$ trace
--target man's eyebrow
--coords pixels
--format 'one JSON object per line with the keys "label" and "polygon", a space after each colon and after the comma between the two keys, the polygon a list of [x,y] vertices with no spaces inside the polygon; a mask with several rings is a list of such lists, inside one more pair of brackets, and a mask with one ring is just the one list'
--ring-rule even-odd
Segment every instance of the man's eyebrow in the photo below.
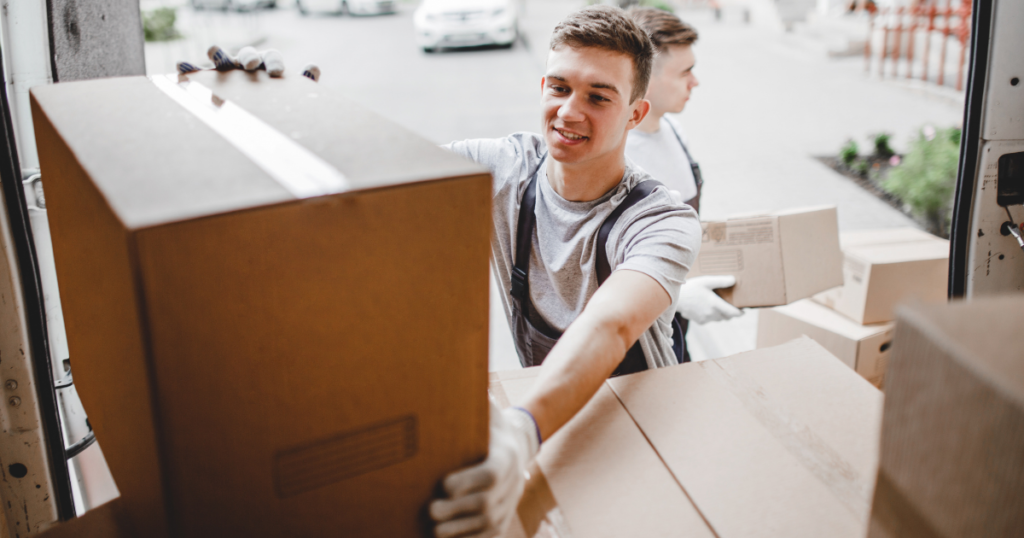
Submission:
{"label": "man's eyebrow", "polygon": [[607,89],[612,91],[617,94],[620,94],[619,90],[613,84],[607,83],[597,82],[589,85],[593,88],[603,89]]}
{"label": "man's eyebrow", "polygon": [[[607,89],[612,91],[617,94],[621,95],[619,91],[615,85],[610,83],[597,82],[589,84],[591,88],[603,89]],[[552,74],[547,76],[547,78],[557,80],[566,83],[568,82],[565,78],[556,74]]]}

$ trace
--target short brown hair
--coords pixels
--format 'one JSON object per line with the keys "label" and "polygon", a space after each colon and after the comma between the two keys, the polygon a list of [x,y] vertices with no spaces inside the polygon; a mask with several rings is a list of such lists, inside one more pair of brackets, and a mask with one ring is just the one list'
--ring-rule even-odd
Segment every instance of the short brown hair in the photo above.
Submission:
{"label": "short brown hair", "polygon": [[655,49],[647,33],[619,8],[605,5],[595,5],[576,11],[564,19],[555,27],[551,40],[551,51],[563,44],[575,48],[592,47],[625,54],[631,58],[634,64],[633,86],[630,103],[634,102],[645,95],[650,79]]}
{"label": "short brown hair", "polygon": [[648,7],[631,7],[627,13],[638,25],[646,31],[658,52],[665,52],[672,45],[692,45],[698,38],[698,34],[695,28],[684,22],[674,14],[660,9]]}

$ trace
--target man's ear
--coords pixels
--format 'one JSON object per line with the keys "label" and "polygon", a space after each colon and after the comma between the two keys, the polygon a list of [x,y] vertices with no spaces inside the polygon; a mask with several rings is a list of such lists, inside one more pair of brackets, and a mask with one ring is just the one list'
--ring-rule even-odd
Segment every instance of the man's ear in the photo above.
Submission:
{"label": "man's ear", "polygon": [[543,92],[545,87],[546,81],[546,77],[542,77],[541,80],[541,84],[542,94]]}
{"label": "man's ear", "polygon": [[646,99],[638,99],[633,105],[631,116],[627,128],[632,129],[641,123],[650,111],[651,107],[650,101]]}

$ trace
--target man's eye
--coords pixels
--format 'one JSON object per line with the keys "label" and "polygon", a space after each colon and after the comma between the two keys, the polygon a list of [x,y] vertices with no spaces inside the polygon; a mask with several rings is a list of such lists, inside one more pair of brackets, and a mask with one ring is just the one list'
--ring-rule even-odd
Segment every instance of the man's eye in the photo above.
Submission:
{"label": "man's eye", "polygon": [[595,94],[591,96],[593,100],[600,102],[610,101],[610,100],[600,95]]}
{"label": "man's eye", "polygon": [[563,93],[567,91],[567,89],[563,87],[557,86],[551,86],[552,90],[557,93]]}

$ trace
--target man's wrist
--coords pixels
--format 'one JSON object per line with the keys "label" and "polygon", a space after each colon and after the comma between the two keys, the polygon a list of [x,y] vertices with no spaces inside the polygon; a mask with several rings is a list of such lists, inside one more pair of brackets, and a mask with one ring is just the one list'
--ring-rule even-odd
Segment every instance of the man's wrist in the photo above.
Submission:
{"label": "man's wrist", "polygon": [[507,409],[507,418],[512,425],[524,433],[527,438],[527,448],[529,452],[529,457],[532,459],[539,450],[542,441],[539,427],[535,419],[529,411],[521,407],[511,407]]}

